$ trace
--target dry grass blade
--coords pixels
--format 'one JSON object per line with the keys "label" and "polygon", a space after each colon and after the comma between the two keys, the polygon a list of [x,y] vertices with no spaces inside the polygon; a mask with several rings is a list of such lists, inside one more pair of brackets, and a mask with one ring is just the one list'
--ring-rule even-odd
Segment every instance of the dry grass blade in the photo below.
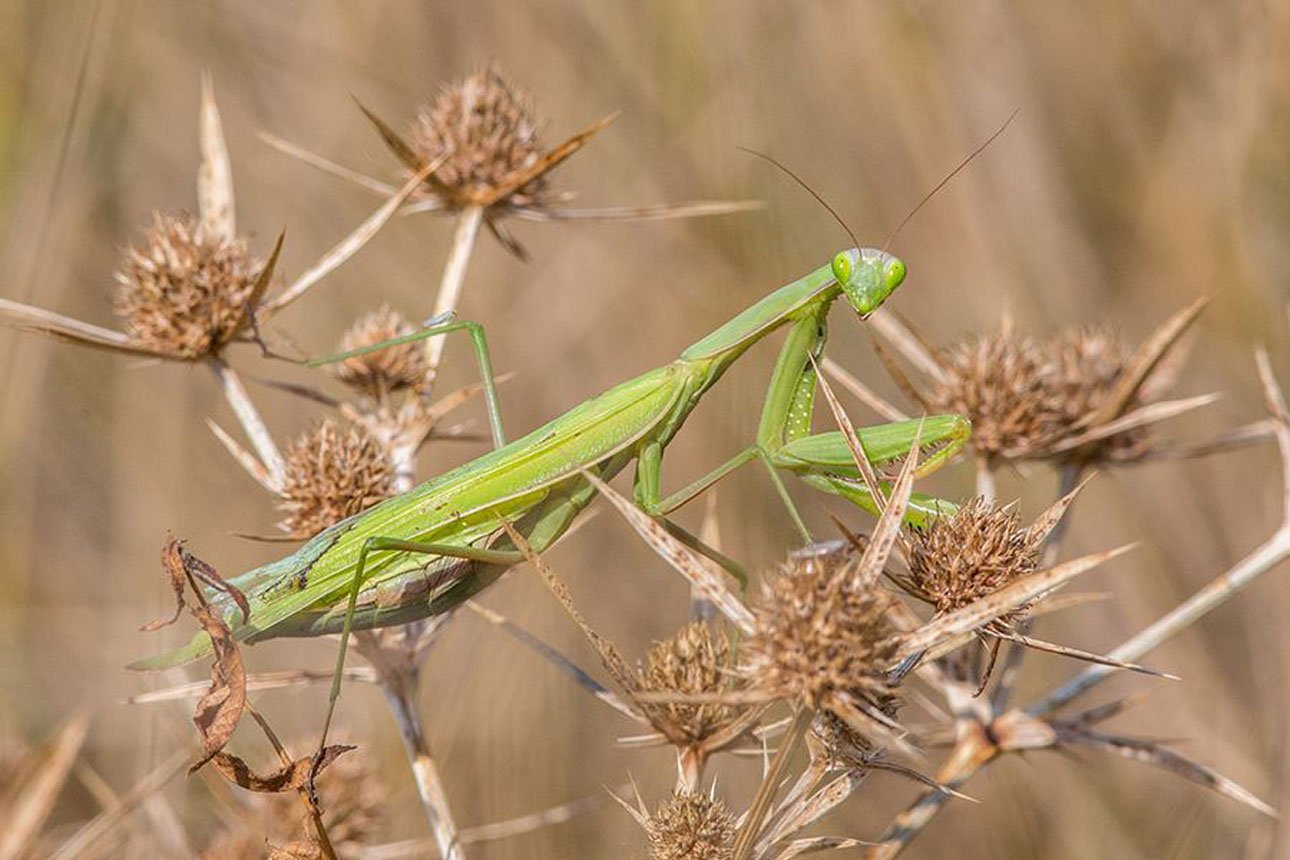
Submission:
{"label": "dry grass blade", "polygon": [[329,250],[323,257],[274,298],[264,303],[259,310],[260,318],[265,319],[299,298],[363,247],[389,220],[425,179],[441,163],[441,159],[422,167],[378,209],[353,231]]}
{"label": "dry grass blade", "polygon": [[1089,414],[1081,423],[1085,427],[1096,427],[1119,418],[1138,393],[1142,386],[1171,348],[1193,323],[1209,301],[1208,297],[1201,297],[1182,309],[1166,320],[1149,336],[1126,362],[1124,370],[1115,386],[1100,406]]}
{"label": "dry grass blade", "polygon": [[725,587],[720,577],[693,552],[669,534],[665,528],[591,472],[583,470],[582,474],[618,511],[655,552],[686,579],[702,598],[710,602],[745,634],[751,634],[754,628],[754,619],[747,607]]}
{"label": "dry grass blade", "polygon": [[198,210],[203,229],[211,235],[230,242],[236,239],[235,204],[234,187],[230,159],[215,98],[210,73],[203,73],[199,127],[200,161],[197,186]]}
{"label": "dry grass blade", "polygon": [[[473,601],[467,601],[466,606],[482,618],[500,629],[550,663],[597,699],[631,719],[640,719],[641,715],[629,704],[603,685],[598,682],[569,658],[558,650],[504,616]],[[613,659],[616,666],[626,666],[620,655],[615,654]],[[594,646],[603,641],[598,635],[592,641]],[[573,619],[581,626],[581,615]],[[592,638],[588,629],[583,632]],[[563,588],[560,594],[568,594]],[[563,605],[564,600],[557,594]],[[602,654],[602,660],[608,659]]]}
{"label": "dry grass blade", "polygon": [[620,112],[616,111],[591,124],[545,154],[530,165],[515,171],[479,200],[478,204],[486,208],[507,197],[530,182],[554,169],[583,147],[596,134],[616,119]]}
{"label": "dry grass blade", "polygon": [[871,334],[870,339],[877,356],[892,380],[905,396],[909,398],[911,402],[918,404],[924,412],[932,412],[932,406],[928,398],[910,379],[881,340]]}
{"label": "dry grass blade", "polygon": [[61,844],[49,860],[71,860],[82,855],[110,834],[121,824],[142,804],[173,778],[184,771],[188,756],[181,751],[156,768],[116,803],[80,828],[71,838]]}
{"label": "dry grass blade", "polygon": [[25,856],[41,829],[65,783],[88,733],[90,718],[87,713],[78,713],[67,720],[41,750],[33,756],[0,800],[0,819],[5,825],[0,831],[0,860],[13,860]]}
{"label": "dry grass blade", "polygon": [[540,557],[532,548],[527,541],[506,519],[502,519],[502,525],[511,541],[537,570],[554,596],[597,651],[606,670],[623,689],[634,689],[634,676],[626,662],[611,643],[592,628],[575,605],[568,587]]}
{"label": "dry grass blade", "polygon": [[0,298],[0,322],[20,330],[50,336],[79,345],[132,356],[155,358],[166,357],[165,354],[136,345],[123,333],[101,327],[32,306]]}
{"label": "dry grass blade", "polygon": [[869,325],[880,335],[890,343],[912,364],[932,379],[940,382],[944,377],[944,371],[932,353],[918,336],[900,319],[888,309],[879,309],[868,320]]}
{"label": "dry grass blade", "polygon": [[700,200],[679,203],[613,207],[586,207],[582,208],[560,207],[539,208],[517,207],[509,212],[521,219],[540,222],[575,220],[616,221],[653,221],[714,216],[762,209],[766,205],[761,201],[721,201]]}
{"label": "dry grass blade", "polygon": [[260,132],[259,137],[266,143],[284,154],[297,159],[311,166],[382,196],[394,195],[398,190],[396,186],[374,179],[356,171],[335,163],[286,140],[267,132]]}
{"label": "dry grass blade", "polygon": [[272,283],[285,237],[285,231],[279,234],[269,258],[261,270],[246,300],[246,309],[243,317],[239,324],[241,326],[258,323],[258,318],[254,316],[257,307]]}
{"label": "dry grass blade", "polygon": [[957,610],[940,615],[905,637],[899,653],[901,659],[932,648],[942,642],[973,631],[1063,585],[1072,579],[1134,548],[1134,543],[1114,549],[1087,555],[1018,579],[993,593]]}
{"label": "dry grass blade", "polygon": [[1216,772],[1154,742],[1088,731],[1074,731],[1064,735],[1064,739],[1077,741],[1096,748],[1112,752],[1120,756],[1152,765],[1206,787],[1220,794],[1242,803],[1270,817],[1279,817],[1277,810],[1240,785]]}
{"label": "dry grass blade", "polygon": [[868,775],[865,771],[850,770],[838,776],[821,789],[811,792],[791,805],[762,839],[758,849],[764,854],[773,845],[809,826],[841,804],[855,792]]}
{"label": "dry grass blade", "polygon": [[909,416],[887,401],[830,357],[826,355],[821,364],[824,371],[836,380],[840,385],[863,403],[889,421],[899,421],[908,420]]}
{"label": "dry grass blade", "polygon": [[1275,419],[1261,419],[1222,433],[1202,442],[1186,444],[1160,445],[1156,446],[1145,455],[1145,459],[1178,459],[1200,457],[1252,444],[1275,436],[1276,423]]}

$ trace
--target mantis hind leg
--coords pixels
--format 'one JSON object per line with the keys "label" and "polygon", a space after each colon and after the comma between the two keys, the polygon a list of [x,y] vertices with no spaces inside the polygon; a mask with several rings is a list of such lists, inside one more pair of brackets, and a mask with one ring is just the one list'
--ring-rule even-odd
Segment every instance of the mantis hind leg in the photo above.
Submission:
{"label": "mantis hind leg", "polygon": [[418,542],[389,537],[374,536],[365,540],[360,550],[349,592],[344,621],[324,724],[310,779],[311,783],[322,758],[341,688],[341,683],[353,622],[370,552],[396,551],[462,559],[490,565],[511,566],[522,560],[523,556],[518,551],[492,550],[468,546]]}

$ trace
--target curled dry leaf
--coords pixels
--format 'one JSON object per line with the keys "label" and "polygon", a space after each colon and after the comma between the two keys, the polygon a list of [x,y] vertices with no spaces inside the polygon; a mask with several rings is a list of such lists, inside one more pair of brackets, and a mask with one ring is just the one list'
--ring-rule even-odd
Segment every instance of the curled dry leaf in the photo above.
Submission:
{"label": "curled dry leaf", "polygon": [[267,774],[258,774],[240,757],[224,752],[217,752],[211,758],[216,768],[228,779],[244,789],[259,793],[280,793],[299,789],[307,785],[312,773],[317,774],[334,762],[339,756],[356,748],[351,745],[330,745],[325,747],[315,767],[315,759],[311,756],[297,759]]}

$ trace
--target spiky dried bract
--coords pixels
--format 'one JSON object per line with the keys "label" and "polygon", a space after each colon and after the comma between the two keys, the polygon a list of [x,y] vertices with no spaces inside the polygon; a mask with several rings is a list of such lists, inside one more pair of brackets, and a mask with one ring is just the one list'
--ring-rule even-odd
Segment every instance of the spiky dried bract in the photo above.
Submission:
{"label": "spiky dried bract", "polygon": [[1039,345],[1029,339],[1021,339],[995,333],[952,346],[943,357],[944,376],[930,394],[930,411],[960,414],[972,421],[972,444],[977,451],[989,457],[1011,457],[1024,456],[1038,447],[1050,436],[1054,415],[1047,394],[1045,358]]}
{"label": "spiky dried bract", "polygon": [[1014,506],[999,508],[979,498],[960,508],[956,514],[935,518],[926,528],[910,530],[907,546],[910,591],[934,606],[938,612],[946,612],[965,606],[993,593],[1018,578],[1037,571],[1041,560],[1039,546],[1042,540],[1021,524]]}
{"label": "spiky dried bract", "polygon": [[[329,838],[341,857],[360,857],[364,845],[375,840],[386,800],[386,792],[375,769],[359,755],[340,757],[318,780],[319,803]],[[253,794],[248,797],[243,820],[217,835],[201,854],[202,860],[258,860],[266,856],[266,843],[277,845],[280,852],[292,844],[303,844],[312,829],[302,819],[299,797],[294,791],[280,794]]]}
{"label": "spiky dried bract", "polygon": [[[450,206],[465,206],[488,197],[517,171],[534,166],[544,155],[538,136],[538,125],[531,99],[506,80],[495,67],[490,67],[443,87],[434,102],[422,107],[413,126],[410,143],[426,164],[447,155],[446,161],[432,174],[436,189]],[[519,206],[540,204],[547,186],[545,177],[540,175],[507,196],[506,203]]]}
{"label": "spiky dried bract", "polygon": [[863,769],[878,755],[879,749],[867,738],[855,731],[847,722],[828,712],[821,712],[812,724],[812,733],[814,738],[820,745],[832,766],[842,768]]}
{"label": "spiky dried bract", "polygon": [[757,625],[742,650],[744,657],[739,670],[753,687],[778,698],[792,699],[811,709],[828,708],[832,697],[860,698],[884,714],[892,711],[895,701],[885,677],[893,665],[899,645],[899,632],[886,615],[892,598],[879,589],[861,584],[856,576],[855,553],[843,560],[834,555],[795,556],[764,584],[762,598],[754,610]]}
{"label": "spiky dried bract", "polygon": [[309,537],[329,526],[361,511],[393,494],[395,470],[385,446],[360,426],[354,424],[344,428],[335,420],[325,419],[313,429],[303,434],[290,444],[286,453],[286,468],[278,506],[286,514],[279,524],[282,530],[295,537]]}
{"label": "spiky dried bract", "polygon": [[[343,383],[367,396],[379,399],[389,392],[422,386],[425,382],[429,370],[422,343],[413,341],[352,357],[333,365],[333,373]],[[416,329],[400,314],[387,305],[360,318],[343,335],[340,345],[340,352],[353,351],[414,333]]]}
{"label": "spiky dried bract", "polygon": [[676,792],[668,800],[664,801],[650,818],[646,825],[651,860],[730,860],[733,856],[736,821],[723,802],[700,793]]}
{"label": "spiky dried bract", "polygon": [[[647,654],[645,667],[638,673],[638,691],[646,693],[711,694],[718,694],[731,689],[731,650],[728,638],[705,622],[696,621],[688,624],[671,637],[655,644]],[[690,745],[698,743],[725,727],[737,716],[738,709],[723,703],[653,702],[645,701],[639,704],[649,722],[675,745]]]}
{"label": "spiky dried bract", "polygon": [[133,342],[144,348],[184,359],[194,359],[218,353],[241,329],[248,315],[247,303],[253,293],[262,263],[251,256],[244,237],[227,240],[208,234],[194,216],[156,213],[152,225],[145,232],[143,242],[128,248],[116,277],[119,285],[113,304]]}

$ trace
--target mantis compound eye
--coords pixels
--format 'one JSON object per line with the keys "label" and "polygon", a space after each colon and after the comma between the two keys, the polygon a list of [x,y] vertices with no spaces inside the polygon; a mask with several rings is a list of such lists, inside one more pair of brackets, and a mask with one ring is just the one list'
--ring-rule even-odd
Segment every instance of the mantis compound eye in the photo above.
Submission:
{"label": "mantis compound eye", "polygon": [[845,284],[849,283],[853,270],[851,261],[847,252],[839,252],[832,261],[832,269],[835,279],[841,284]]}
{"label": "mantis compound eye", "polygon": [[907,272],[906,267],[902,260],[893,257],[886,265],[884,271],[884,280],[888,290],[893,290],[903,282]]}

